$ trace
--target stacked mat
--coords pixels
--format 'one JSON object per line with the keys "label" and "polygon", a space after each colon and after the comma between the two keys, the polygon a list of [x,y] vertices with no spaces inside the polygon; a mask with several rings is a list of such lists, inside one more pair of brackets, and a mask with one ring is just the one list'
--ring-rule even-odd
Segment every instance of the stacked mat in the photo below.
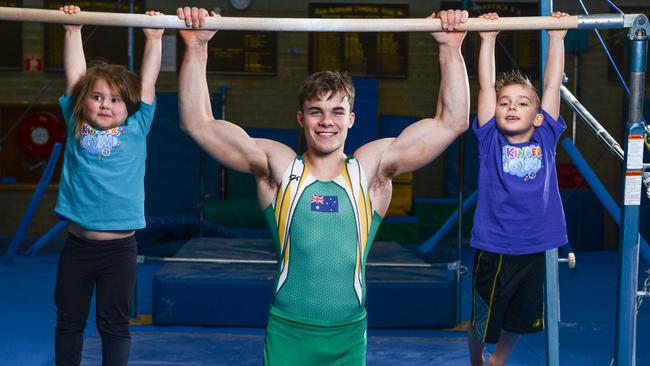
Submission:
{"label": "stacked mat", "polygon": [[[167,263],[153,278],[153,322],[160,325],[177,325],[239,327],[266,327],[267,314],[272,298],[276,264],[221,264]],[[437,328],[454,326],[456,321],[456,293],[455,272],[444,268],[398,267],[380,267],[368,266],[366,272],[368,325],[372,328]],[[272,241],[267,239],[195,238],[190,240],[177,252],[176,257],[260,260],[276,260]],[[415,263],[424,263],[411,248],[390,242],[376,242],[371,251],[368,262]]]}

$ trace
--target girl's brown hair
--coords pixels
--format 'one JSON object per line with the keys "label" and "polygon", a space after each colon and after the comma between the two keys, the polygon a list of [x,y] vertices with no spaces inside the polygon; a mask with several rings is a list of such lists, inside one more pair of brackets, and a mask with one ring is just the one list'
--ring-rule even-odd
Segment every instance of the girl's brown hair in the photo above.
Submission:
{"label": "girl's brown hair", "polygon": [[82,124],[87,120],[86,107],[86,100],[92,92],[94,86],[98,79],[104,80],[113,91],[117,92],[126,105],[128,115],[131,115],[139,109],[141,97],[141,84],[138,76],[121,65],[109,64],[103,61],[94,61],[86,71],[85,75],[77,82],[72,91],[73,108],[72,117],[75,122],[75,137],[80,137]]}

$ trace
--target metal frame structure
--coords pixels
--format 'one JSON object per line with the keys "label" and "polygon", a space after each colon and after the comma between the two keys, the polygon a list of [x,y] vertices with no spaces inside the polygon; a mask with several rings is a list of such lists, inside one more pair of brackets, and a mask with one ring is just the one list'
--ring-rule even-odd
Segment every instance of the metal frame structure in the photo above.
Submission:
{"label": "metal frame structure", "polygon": [[[642,180],[643,170],[650,166],[643,163],[643,136],[645,132],[643,114],[644,86],[647,55],[647,46],[650,35],[650,28],[647,17],[643,15],[636,15],[629,25],[629,39],[631,43],[630,68],[631,90],[628,103],[628,117],[626,127],[624,150],[589,113],[566,88],[562,87],[562,97],[582,118],[613,154],[624,161],[622,205],[623,209],[619,211],[610,209],[611,203],[607,208],[614,215],[620,214],[620,218],[615,217],[615,221],[620,222],[619,268],[617,296],[616,330],[614,364],[618,366],[636,366],[636,319],[638,298],[649,296],[645,293],[637,291],[640,250],[649,250],[639,245],[646,242],[639,236],[640,203],[643,185]],[[547,312],[547,365],[559,366],[559,311],[555,304],[559,304],[559,294],[554,291],[549,291],[546,298]],[[557,249],[546,253],[547,289],[556,281],[557,271]],[[540,1],[540,13],[544,14],[552,8],[552,0]],[[541,53],[541,65],[545,62],[548,44],[545,44],[546,38],[542,34]],[[604,194],[608,196],[603,187]]]}
{"label": "metal frame structure", "polygon": [[616,323],[615,366],[636,366],[636,317],[637,313],[639,252],[640,248],[639,231],[640,207],[642,189],[643,161],[644,146],[643,141],[644,132],[643,105],[648,40],[650,36],[650,28],[647,17],[639,15],[630,29],[629,36],[631,53],[630,58],[630,92],[628,108],[628,120],[626,126],[625,155],[624,165],[621,225],[619,255],[618,298]]}
{"label": "metal frame structure", "polygon": [[[558,249],[554,248],[546,251],[545,256],[545,305],[545,321],[544,321],[546,341],[546,364],[549,366],[559,366],[559,321],[560,323],[559,288]],[[540,63],[540,90],[544,90],[543,84],[547,58],[548,54],[549,40],[548,34],[544,31],[540,31]],[[549,16],[553,10],[553,0],[543,0],[539,2],[539,14],[543,16]]]}

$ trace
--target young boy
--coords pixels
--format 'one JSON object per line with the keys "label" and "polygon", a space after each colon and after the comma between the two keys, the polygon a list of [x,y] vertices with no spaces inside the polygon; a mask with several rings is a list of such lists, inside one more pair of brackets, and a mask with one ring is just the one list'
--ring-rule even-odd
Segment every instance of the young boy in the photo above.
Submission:
{"label": "young boy", "polygon": [[[503,73],[495,83],[494,48],[498,32],[480,32],[481,46],[479,54],[479,90],[477,118],[472,125],[479,141],[479,192],[470,245],[477,249],[474,264],[471,326],[467,333],[472,366],[484,365],[483,349],[486,343],[496,344],[495,351],[488,361],[489,366],[505,365],[520,334],[539,332],[543,329],[544,305],[545,251],[568,243],[563,210],[558,188],[555,164],[556,144],[566,125],[560,116],[560,88],[564,63],[564,38],[567,30],[548,31],[550,39],[547,65],[544,77],[544,89],[542,102],[528,78],[516,71]],[[490,13],[480,16],[486,19],[497,20],[498,14]],[[555,11],[552,16],[558,19],[568,14]]]}

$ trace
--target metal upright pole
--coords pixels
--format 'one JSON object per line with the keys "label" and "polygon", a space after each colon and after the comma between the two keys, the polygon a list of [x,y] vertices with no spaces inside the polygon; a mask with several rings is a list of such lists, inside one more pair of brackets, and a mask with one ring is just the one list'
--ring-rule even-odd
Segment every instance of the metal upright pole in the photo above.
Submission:
{"label": "metal upright pole", "polygon": [[[577,42],[578,41],[574,40],[574,63],[573,86],[573,93],[577,98],[579,95],[579,86],[578,88],[579,80],[579,66],[580,56],[578,50]],[[576,141],[577,112],[574,110],[572,114],[572,141],[575,145]]]}
{"label": "metal upright pole", "polygon": [[[219,198],[221,200],[225,200],[227,196],[227,187],[228,173],[226,168],[222,165],[220,165],[220,175]],[[229,85],[224,83],[225,84],[220,84],[220,96],[221,118],[222,120],[226,120],[227,93],[229,89]]]}
{"label": "metal upright pole", "polygon": [[463,207],[464,199],[463,195],[464,181],[464,137],[462,134],[459,139],[458,185],[458,209],[459,215],[458,215],[457,238],[457,253],[456,276],[456,324],[460,323],[461,313],[460,315],[461,293],[461,257],[462,239],[463,235],[462,231],[463,219]]}
{"label": "metal upright pole", "polygon": [[[545,283],[545,319],[546,341],[546,366],[559,366],[559,290],[558,286],[559,282],[558,267],[558,249],[551,249],[546,251],[545,256],[545,270],[546,274]],[[549,37],[545,30],[540,30],[540,90],[544,90],[543,82],[547,59],[549,44]],[[540,16],[549,16],[553,10],[553,0],[542,0],[540,3]]]}
{"label": "metal upright pole", "polygon": [[205,195],[206,197],[205,188],[205,164],[206,158],[203,149],[199,149],[199,170],[198,174],[199,188],[199,202],[198,206],[199,210],[199,219],[198,236],[203,238],[204,234],[204,223]]}
{"label": "metal upright pole", "polygon": [[[134,51],[134,28],[129,26],[128,31],[128,67],[130,71],[134,71],[135,65],[134,58],[135,60]],[[134,0],[129,0],[129,13],[133,14],[135,10]]]}
{"label": "metal upright pole", "polygon": [[[135,67],[134,46],[134,28],[129,26],[128,30],[127,51],[128,62],[128,66],[129,70],[133,72]],[[131,311],[130,318],[135,320],[138,316],[137,293],[137,277],[134,286],[134,290],[133,299],[131,305]],[[135,11],[134,0],[129,0],[129,13],[133,14]]]}
{"label": "metal upright pole", "polygon": [[616,324],[615,366],[636,366],[636,326],[639,244],[639,225],[642,184],[644,144],[643,140],[644,129],[643,120],[643,106],[644,84],[646,68],[648,35],[649,31],[648,20],[645,16],[639,16],[637,21],[639,26],[630,28],[630,92],[628,108],[628,121],[626,125],[625,160],[623,182],[623,208],[622,212],[619,254],[618,298]]}
{"label": "metal upright pole", "polygon": [[[459,138],[459,152],[458,175],[458,213],[459,211],[457,230],[457,247],[456,270],[456,316],[455,323],[459,325],[461,319],[461,279],[462,240],[463,236],[462,229],[463,225],[464,179],[464,134],[461,134]],[[462,8],[469,11],[470,7],[470,0],[463,0]]]}

